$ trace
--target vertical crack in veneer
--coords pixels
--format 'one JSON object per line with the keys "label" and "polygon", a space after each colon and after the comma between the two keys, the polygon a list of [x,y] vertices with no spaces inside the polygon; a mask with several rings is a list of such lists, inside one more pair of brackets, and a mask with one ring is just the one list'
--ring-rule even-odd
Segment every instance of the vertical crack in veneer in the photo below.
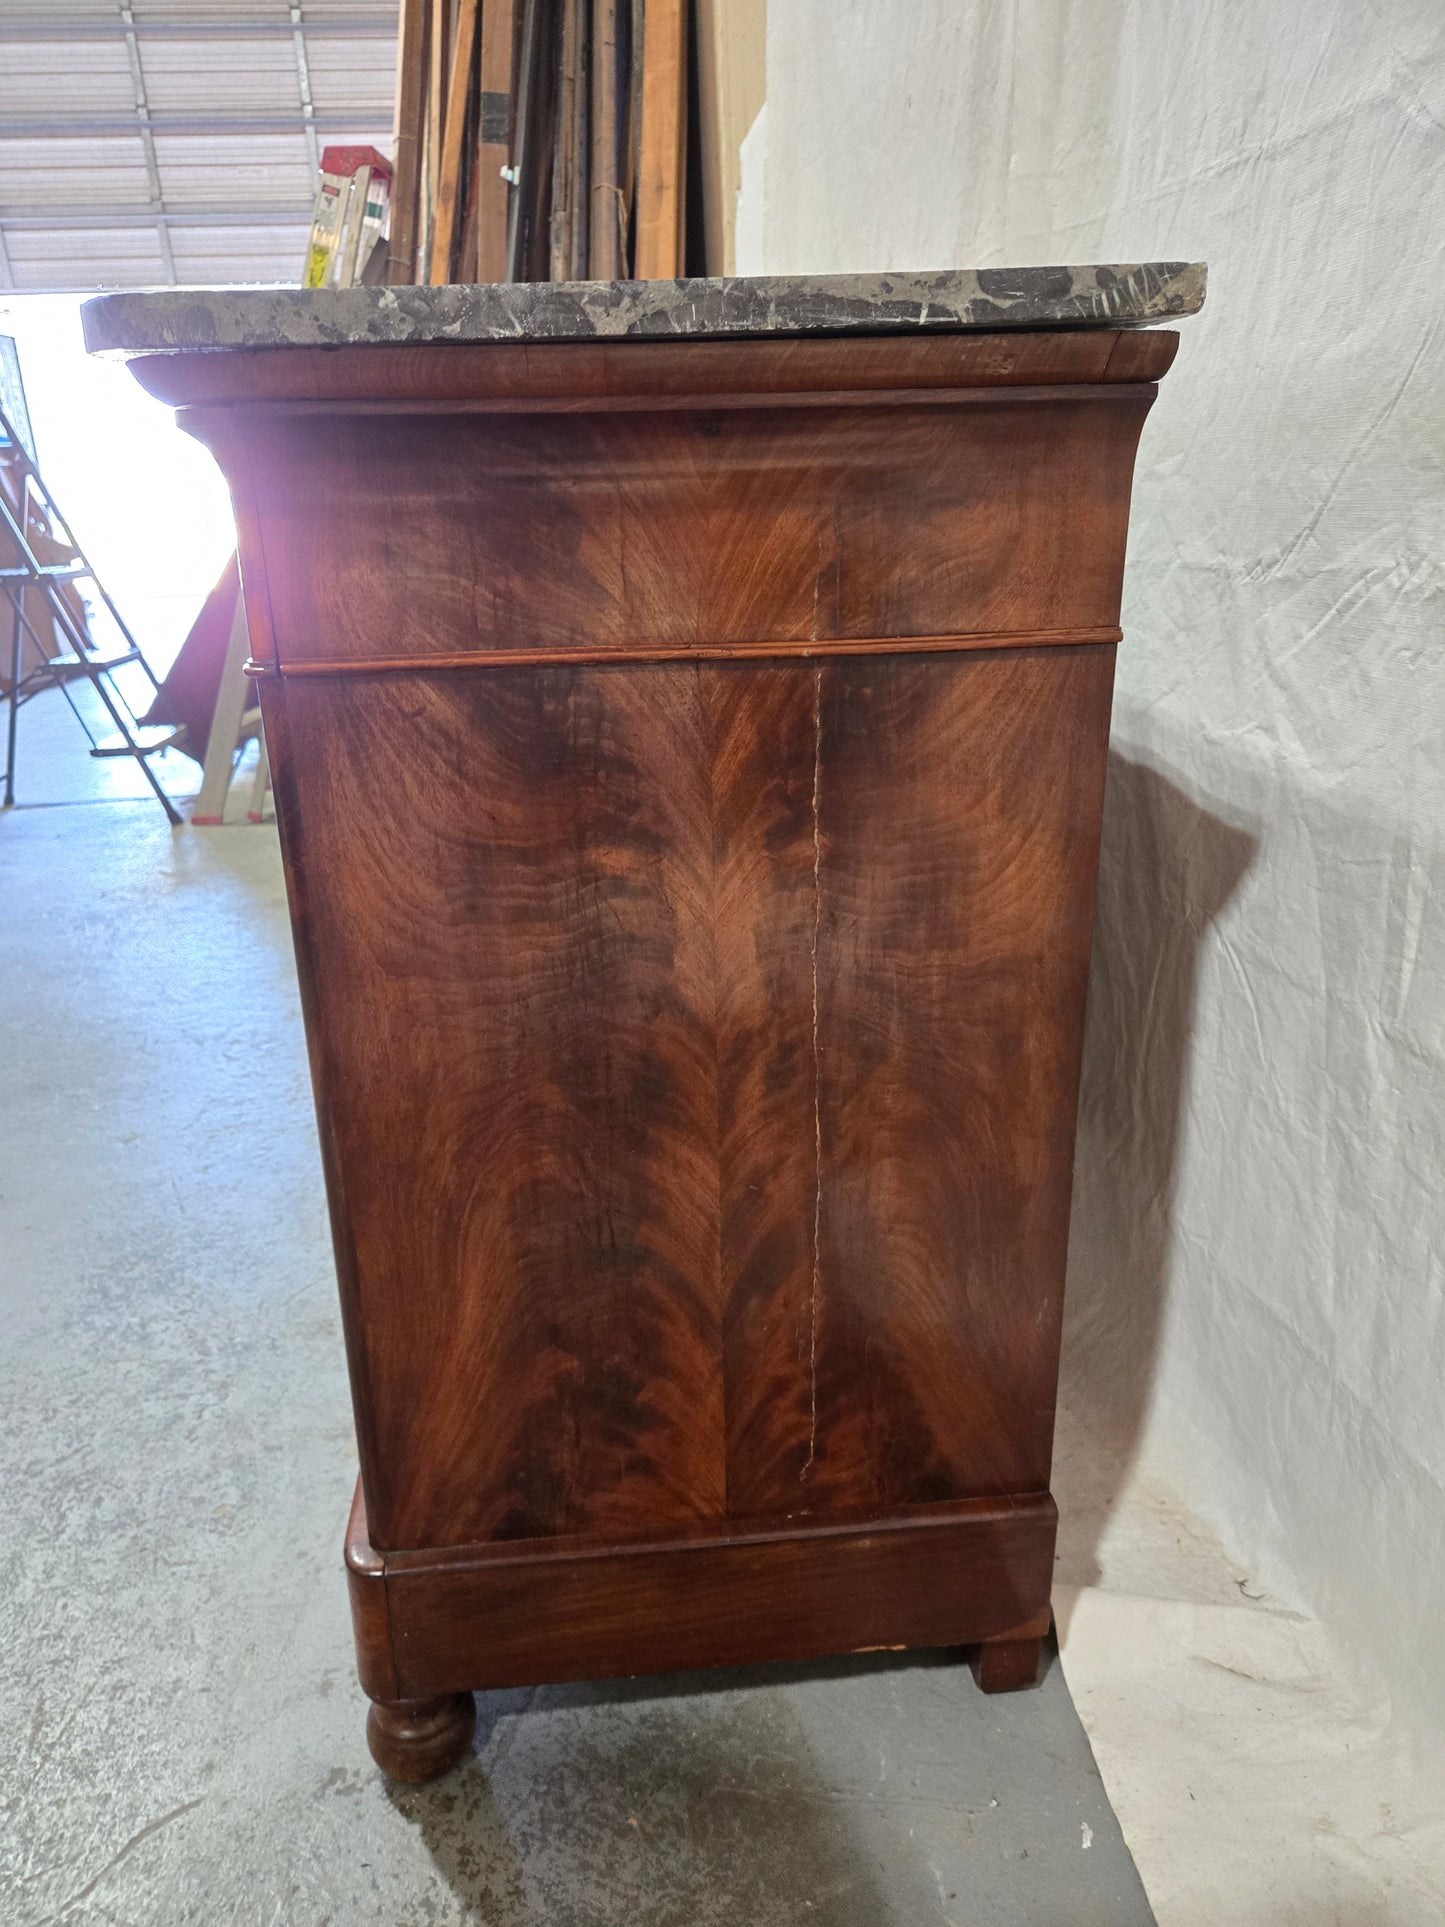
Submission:
{"label": "vertical crack in veneer", "polygon": [[820,1283],[821,1184],[821,1143],[818,962],[821,919],[821,845],[820,822],[821,741],[822,723],[821,704],[822,664],[815,666],[814,681],[815,718],[812,799],[813,858],[813,921],[811,951],[811,1025],[815,1159],[809,1338],[809,1438],[807,1454],[800,1477],[805,1480],[815,1460],[817,1417],[817,1344]]}

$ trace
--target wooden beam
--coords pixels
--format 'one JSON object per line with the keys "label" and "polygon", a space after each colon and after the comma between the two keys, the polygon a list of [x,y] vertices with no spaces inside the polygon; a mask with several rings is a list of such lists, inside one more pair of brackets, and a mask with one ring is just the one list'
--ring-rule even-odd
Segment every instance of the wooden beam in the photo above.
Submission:
{"label": "wooden beam", "polygon": [[422,110],[427,58],[427,0],[399,0],[398,55],[393,136],[393,193],[386,279],[389,285],[409,285],[416,281],[416,238],[420,181]]}
{"label": "wooden beam", "polygon": [[549,234],[550,238],[549,277],[554,282],[569,281],[577,277],[578,198],[585,193],[585,183],[578,178],[579,116],[585,116],[586,92],[583,46],[585,0],[562,0],[555,115],[553,121],[553,160]]}
{"label": "wooden beam", "polygon": [[590,219],[590,90],[589,86],[591,14],[590,0],[571,0],[576,20],[577,74],[569,132],[573,189],[568,257],[568,279],[585,279],[587,274]]}
{"label": "wooden beam", "polygon": [[637,187],[641,139],[642,67],[644,36],[644,0],[630,0],[622,165],[623,177],[622,275],[627,278],[635,275],[635,255]]}
{"label": "wooden beam", "polygon": [[636,217],[636,274],[638,279],[676,279],[681,274],[685,143],[685,112],[687,69],[687,0],[646,0],[642,57],[642,118]]}
{"label": "wooden beam", "polygon": [[443,138],[443,110],[445,101],[450,19],[449,0],[428,0],[428,68],[423,119],[421,197],[418,224],[418,281],[425,283],[429,278],[432,238],[439,193]]}
{"label": "wooden beam", "polygon": [[614,279],[621,273],[622,243],[622,119],[620,109],[618,0],[593,0],[591,63],[591,152],[590,219],[587,273],[591,279]]}
{"label": "wooden beam", "polygon": [[516,0],[486,0],[481,23],[480,89],[476,208],[477,280],[496,283],[507,278],[507,237],[510,188],[502,170],[510,165],[513,118],[513,68],[517,10]]}
{"label": "wooden beam", "polygon": [[481,0],[457,0],[456,31],[449,80],[435,216],[429,259],[429,281],[436,286],[451,280],[459,217],[464,130],[475,65],[476,31]]}
{"label": "wooden beam", "polygon": [[[546,281],[550,279],[550,216],[552,197],[553,131],[559,75],[560,0],[535,0],[536,18],[528,88],[519,96],[518,129],[513,142],[522,149],[521,178],[512,199],[513,224],[509,227],[509,261],[514,250],[520,262],[512,271],[512,279]],[[525,0],[530,11],[535,1]]]}

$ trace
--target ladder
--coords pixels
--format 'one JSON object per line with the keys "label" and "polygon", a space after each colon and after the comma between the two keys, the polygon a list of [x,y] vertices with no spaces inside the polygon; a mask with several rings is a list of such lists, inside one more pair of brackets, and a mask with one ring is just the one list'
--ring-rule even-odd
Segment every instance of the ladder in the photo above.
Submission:
{"label": "ladder", "polygon": [[[11,612],[8,706],[3,805],[14,805],[18,713],[23,704],[45,687],[59,687],[90,741],[93,757],[131,756],[136,760],[173,826],[184,821],[150,765],[150,757],[177,744],[183,732],[172,726],[145,725],[139,719],[140,706],[129,701],[117,673],[134,667],[147,682],[152,697],[160,683],[56,505],[22,439],[0,407],[0,578]],[[120,644],[105,651],[98,647],[62,591],[79,582],[88,583],[114,625]],[[87,679],[116,728],[113,735],[98,737],[72,695],[72,683]],[[42,527],[71,553],[67,563],[45,562],[36,553],[32,534]],[[44,637],[32,614],[38,597],[67,647],[52,655],[53,638]],[[21,667],[27,635],[38,659],[27,671]]]}

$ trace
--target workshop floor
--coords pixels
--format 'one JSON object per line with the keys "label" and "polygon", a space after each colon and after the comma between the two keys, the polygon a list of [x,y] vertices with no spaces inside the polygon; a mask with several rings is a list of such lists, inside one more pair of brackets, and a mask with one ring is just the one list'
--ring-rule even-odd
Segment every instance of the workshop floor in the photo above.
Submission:
{"label": "workshop floor", "polygon": [[0,1430],[5,1500],[0,1542],[0,1917],[7,1923],[515,1923],[765,1927],[782,1922],[1131,1925],[1153,1919],[1065,1682],[1066,1671],[1163,1925],[1422,1922],[1445,1918],[1428,1799],[1379,1704],[1356,1688],[1314,1623],[1263,1598],[1194,1520],[1111,1464],[1065,1400],[1056,1486],[1065,1520],[1057,1598],[1066,1647],[1036,1693],[985,1700],[955,1655],[929,1655],[481,1696],[475,1757],[434,1789],[389,1790],[366,1756],[338,1553],[355,1458],[311,1105],[274,829],[170,830],[130,769],[91,763],[58,697],[44,696],[22,716],[21,808],[0,817]]}
{"label": "workshop floor", "polygon": [[[129,768],[94,764],[58,697],[44,695],[22,715],[21,807],[0,818],[0,1296],[5,1514],[0,1525],[0,1920],[20,1923],[514,1923],[769,1927],[769,1923],[1073,1923],[1145,1927],[1153,1920],[1056,1660],[1036,1693],[985,1699],[958,1654],[918,1655],[479,1696],[476,1753],[456,1775],[430,1789],[389,1789],[367,1756],[339,1555],[355,1457],[309,1085],[275,833],[271,827],[172,832]],[[170,780],[194,780],[192,765],[171,757]]]}

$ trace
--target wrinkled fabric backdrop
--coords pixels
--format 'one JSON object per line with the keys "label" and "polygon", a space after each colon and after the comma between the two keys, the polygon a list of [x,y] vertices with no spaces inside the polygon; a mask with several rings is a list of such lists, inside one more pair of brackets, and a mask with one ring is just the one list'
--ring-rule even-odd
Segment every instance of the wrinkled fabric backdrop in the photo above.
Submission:
{"label": "wrinkled fabric backdrop", "polygon": [[1437,0],[1032,0],[769,0],[767,103],[745,144],[737,229],[740,273],[1171,259],[1206,259],[1211,286],[1143,432],[1126,582],[1079,1141],[1063,1393],[1121,1452],[1170,1482],[1272,1590],[1310,1606],[1384,1666],[1401,1705],[1445,1717],[1445,1339],[1441,1239],[1445,1025],[1445,378],[1445,10]]}

